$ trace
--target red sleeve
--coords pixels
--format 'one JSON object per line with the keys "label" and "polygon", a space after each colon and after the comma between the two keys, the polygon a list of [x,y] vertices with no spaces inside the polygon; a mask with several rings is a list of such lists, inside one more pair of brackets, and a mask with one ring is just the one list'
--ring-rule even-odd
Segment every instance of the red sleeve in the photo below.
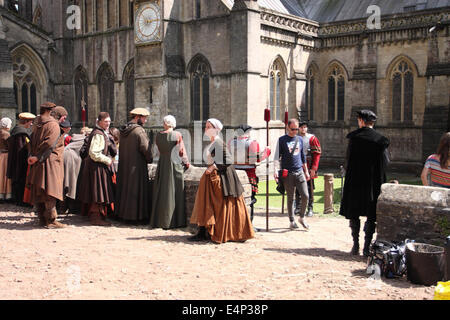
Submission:
{"label": "red sleeve", "polygon": [[66,146],[71,142],[72,138],[69,134],[65,139],[65,146]]}
{"label": "red sleeve", "polygon": [[181,159],[182,157],[182,162],[185,164],[189,164],[189,161],[187,153],[185,147],[184,142],[180,133],[178,133],[178,137],[177,144],[179,148],[179,155]]}
{"label": "red sleeve", "polygon": [[321,154],[321,148],[319,140],[318,141],[317,137],[313,136],[310,140],[311,156],[312,157],[311,168],[312,169],[316,171],[318,170]]}
{"label": "red sleeve", "polygon": [[257,160],[260,162],[264,161],[266,159],[271,155],[271,151],[270,150],[266,148],[263,152],[260,152],[260,147],[259,143],[255,140],[250,144],[249,151],[249,153],[252,155],[257,155],[259,159]]}

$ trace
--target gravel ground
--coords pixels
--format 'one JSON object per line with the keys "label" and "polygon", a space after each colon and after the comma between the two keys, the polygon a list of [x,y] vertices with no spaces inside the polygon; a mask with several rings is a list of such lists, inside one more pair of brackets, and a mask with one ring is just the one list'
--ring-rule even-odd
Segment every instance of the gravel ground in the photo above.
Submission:
{"label": "gravel ground", "polygon": [[[352,245],[348,223],[344,218],[309,218],[310,231],[288,229],[289,223],[287,216],[272,211],[270,221],[270,232],[258,232],[256,238],[243,243],[229,243],[218,245],[211,243],[191,243],[186,240],[190,233],[185,230],[174,230],[168,231],[123,225],[116,223],[111,227],[92,227],[83,217],[72,215],[58,217],[60,221],[69,225],[66,229],[50,230],[39,227],[33,210],[20,208],[7,204],[0,204],[0,254],[1,258],[0,299],[102,299],[227,300],[231,299],[272,300],[358,299],[367,300],[433,300],[434,288],[410,284],[405,278],[393,280],[370,278],[366,273],[366,258],[354,257],[347,253]],[[255,226],[265,228],[265,213],[261,209],[255,217]]]}

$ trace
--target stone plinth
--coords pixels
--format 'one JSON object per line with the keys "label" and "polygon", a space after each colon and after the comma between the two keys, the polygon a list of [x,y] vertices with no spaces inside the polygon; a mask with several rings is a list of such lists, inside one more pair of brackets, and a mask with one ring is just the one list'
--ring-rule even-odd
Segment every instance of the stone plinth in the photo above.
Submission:
{"label": "stone plinth", "polygon": [[[185,208],[189,226],[189,221],[194,207],[195,199],[199,184],[200,180],[206,169],[205,167],[196,167],[192,166],[184,173],[185,185]],[[245,201],[249,211],[249,207],[251,200],[251,196],[252,190],[247,176],[245,172],[240,170],[236,170],[239,178],[244,188],[244,195]],[[157,167],[154,163],[149,166],[149,178],[153,182]]]}
{"label": "stone plinth", "polygon": [[378,238],[390,241],[402,241],[406,239],[414,240],[417,242],[428,243],[442,246],[450,229],[450,189],[406,185],[388,184],[382,185],[382,192],[378,200],[377,211],[377,225]]}

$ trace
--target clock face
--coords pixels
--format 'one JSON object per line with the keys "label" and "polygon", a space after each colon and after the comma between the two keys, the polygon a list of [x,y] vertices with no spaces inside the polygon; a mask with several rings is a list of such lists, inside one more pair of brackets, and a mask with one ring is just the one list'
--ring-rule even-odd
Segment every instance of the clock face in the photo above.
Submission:
{"label": "clock face", "polygon": [[141,6],[137,12],[136,17],[135,25],[136,37],[137,42],[145,43],[149,42],[160,41],[160,37],[161,17],[159,6],[155,3],[148,3]]}

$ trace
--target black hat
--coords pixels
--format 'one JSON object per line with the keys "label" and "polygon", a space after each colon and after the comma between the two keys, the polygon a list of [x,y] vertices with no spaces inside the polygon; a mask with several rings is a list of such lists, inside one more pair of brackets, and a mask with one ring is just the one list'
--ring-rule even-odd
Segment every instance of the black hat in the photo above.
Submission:
{"label": "black hat", "polygon": [[60,122],[60,127],[63,128],[70,128],[71,126],[71,125],[70,121],[66,119],[66,120],[61,123]]}
{"label": "black hat", "polygon": [[308,128],[308,121],[304,120],[303,121],[299,121],[299,127],[305,126],[305,124]]}
{"label": "black hat", "polygon": [[248,131],[254,129],[250,126],[245,124],[242,124],[237,128],[243,131],[245,134]]}
{"label": "black hat", "polygon": [[369,110],[360,110],[362,111],[357,111],[358,118],[360,118],[365,122],[375,122],[377,119],[377,117],[375,113]]}

